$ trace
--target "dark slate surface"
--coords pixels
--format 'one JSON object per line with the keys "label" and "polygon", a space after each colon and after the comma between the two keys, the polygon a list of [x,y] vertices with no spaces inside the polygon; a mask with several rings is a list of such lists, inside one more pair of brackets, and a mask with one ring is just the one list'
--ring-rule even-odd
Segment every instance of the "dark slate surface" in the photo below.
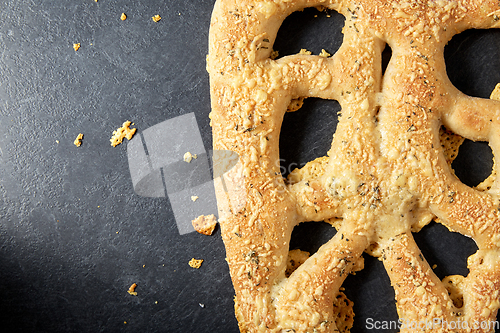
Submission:
{"label": "dark slate surface", "polygon": [[[109,145],[110,133],[125,120],[132,120],[138,130],[137,140],[145,140],[147,128],[193,112],[206,152],[212,147],[208,116],[210,108],[208,75],[205,70],[209,23],[213,1],[152,0],[146,1],[82,0],[43,1],[3,1],[0,5],[0,319],[2,330],[13,332],[238,332],[233,313],[233,295],[219,229],[210,237],[194,233],[180,234],[171,201],[157,192],[156,198],[135,194],[129,168],[126,143],[114,148]],[[452,40],[446,50],[450,79],[463,91],[474,96],[487,97],[500,78],[500,36],[497,31],[479,32],[464,32]],[[337,102],[310,99],[301,111],[286,115],[281,140],[282,166],[286,173],[293,163],[300,165],[327,152],[336,124]],[[366,319],[397,320],[393,292],[381,263],[365,255],[366,269],[345,281],[346,294],[355,301],[356,324],[352,332],[367,332]],[[293,14],[283,25],[276,46],[282,56],[307,48],[317,54],[323,48],[332,53],[340,46],[343,19],[338,15],[308,10]],[[467,273],[466,257],[476,250],[473,241],[448,231],[440,225],[432,224],[415,236],[431,266],[436,263],[438,276]],[[467,142],[455,164],[458,176],[470,186],[485,178],[491,166],[491,152],[486,144]],[[320,223],[304,223],[294,231],[292,246],[314,251],[335,233],[330,226]],[[192,269],[186,263],[193,257],[206,259],[199,270]],[[83,145],[77,148],[72,144],[78,133],[84,133]],[[150,183],[168,182],[169,173],[162,173]],[[137,283],[138,296],[130,296],[126,291],[132,283]],[[170,144],[176,148],[185,138],[179,137]],[[150,17],[160,14],[163,20],[155,24]],[[118,19],[123,11],[129,16],[125,22]],[[81,43],[81,48],[75,53],[72,43]]]}

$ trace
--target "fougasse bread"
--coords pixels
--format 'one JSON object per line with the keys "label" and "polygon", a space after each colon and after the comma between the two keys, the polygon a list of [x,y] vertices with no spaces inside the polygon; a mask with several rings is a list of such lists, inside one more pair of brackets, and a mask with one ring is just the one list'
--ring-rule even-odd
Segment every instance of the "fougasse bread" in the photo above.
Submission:
{"label": "fougasse bread", "polygon": [[[352,303],[339,291],[347,274],[362,267],[362,253],[366,251],[382,261],[395,291],[396,305],[400,320],[435,323],[430,332],[493,332],[494,328],[483,325],[495,321],[499,303],[500,277],[500,233],[499,180],[493,176],[489,186],[474,188],[464,185],[454,174],[449,164],[450,156],[442,146],[440,130],[444,127],[456,135],[476,141],[488,141],[495,156],[500,156],[500,101],[467,96],[453,86],[446,74],[443,50],[452,36],[465,30],[494,28],[500,25],[500,2],[471,0],[454,1],[398,0],[321,1],[315,0],[216,0],[211,21],[208,62],[211,90],[211,120],[214,149],[238,153],[238,164],[216,181],[220,225],[235,293],[235,311],[241,332],[348,332],[352,325]],[[337,100],[342,109],[328,156],[313,161],[284,180],[279,169],[279,140],[281,123],[288,107],[307,97]],[[318,5],[345,15],[344,38],[341,48],[330,58],[302,53],[272,60],[273,44],[282,21],[293,12]],[[473,238],[479,250],[468,258],[469,275],[447,277],[443,282],[436,276],[411,236],[434,218],[451,230]],[[292,228],[303,221],[333,221],[337,231],[334,237],[290,273],[286,274]],[[383,75],[381,55],[386,43],[392,48],[392,57]],[[412,332],[421,330],[402,326],[401,331]],[[461,323],[452,329],[441,323]]]}

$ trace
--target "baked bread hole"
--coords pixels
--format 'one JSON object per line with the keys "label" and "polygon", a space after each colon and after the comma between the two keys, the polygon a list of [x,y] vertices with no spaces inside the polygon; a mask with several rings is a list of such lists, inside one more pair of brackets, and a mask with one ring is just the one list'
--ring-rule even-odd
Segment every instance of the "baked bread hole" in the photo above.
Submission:
{"label": "baked bread hole", "polygon": [[394,333],[400,331],[396,329],[378,330],[370,330],[370,323],[376,320],[379,323],[397,323],[398,317],[395,301],[395,293],[383,264],[380,260],[365,253],[363,254],[364,260],[364,269],[358,272],[354,275],[350,274],[343,283],[344,292],[349,299],[354,303],[353,310],[355,314],[354,324],[351,333],[360,332],[382,332]]}
{"label": "baked bread hole", "polygon": [[500,31],[496,29],[480,30],[470,29],[454,36],[445,48],[444,54],[448,76],[453,85],[462,92],[470,96],[485,98],[489,98],[496,84],[500,82],[500,40]]}
{"label": "baked bread hole", "polygon": [[336,233],[336,229],[332,225],[325,222],[302,222],[293,229],[290,242],[290,250],[300,249],[301,251],[305,251],[312,255],[325,243],[329,241]]}
{"label": "baked bread hole", "polygon": [[284,117],[280,135],[280,168],[282,176],[286,178],[294,169],[301,168],[308,162],[320,157],[325,156],[330,148],[332,140],[338,121],[338,113],[341,109],[338,102],[314,98],[306,98],[299,111],[293,112],[287,112]]}
{"label": "baked bread hole", "polygon": [[467,276],[469,272],[467,265],[467,261],[468,257],[477,252],[478,248],[474,240],[458,233],[449,231],[444,225],[432,222],[422,228],[420,232],[413,234],[415,241],[420,249],[423,256],[432,268],[436,276],[443,280],[446,276],[455,275]]}
{"label": "baked bread hole", "polygon": [[294,12],[285,19],[279,30],[273,47],[274,51],[278,52],[276,58],[299,53],[303,49],[310,51],[315,55],[319,55],[324,50],[332,55],[339,49],[343,41],[342,29],[344,25],[345,20],[344,16],[332,10],[320,8],[320,10],[313,8],[307,8],[302,11]]}
{"label": "baked bread hole", "polygon": [[482,183],[491,175],[493,167],[493,156],[492,151],[487,142],[474,142],[466,139],[459,148],[458,154],[452,164],[455,174],[463,183],[471,187],[475,187]]}
{"label": "baked bread hole", "polygon": [[385,74],[386,69],[389,63],[392,56],[392,50],[388,43],[386,45],[383,51],[382,52],[382,75]]}

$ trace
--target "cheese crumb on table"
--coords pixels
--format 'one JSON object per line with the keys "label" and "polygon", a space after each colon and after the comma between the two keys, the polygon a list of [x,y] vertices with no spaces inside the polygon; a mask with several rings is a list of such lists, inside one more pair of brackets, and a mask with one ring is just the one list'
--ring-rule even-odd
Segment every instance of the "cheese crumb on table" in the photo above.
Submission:
{"label": "cheese crumb on table", "polygon": [[122,21],[126,20],[127,16],[125,13],[122,13],[120,17],[120,18]]}
{"label": "cheese crumb on table", "polygon": [[120,144],[121,144],[124,138],[131,140],[136,131],[136,128],[130,129],[131,122],[127,121],[122,124],[122,127],[119,128],[113,132],[113,136],[110,140],[111,144],[111,146],[115,147]]}
{"label": "cheese crumb on table", "polygon": [[188,163],[189,163],[193,160],[191,159],[197,159],[197,155],[195,154],[191,154],[190,152],[186,152],[183,157],[184,161]]}
{"label": "cheese crumb on table", "polygon": [[194,202],[200,197],[197,196],[191,196],[191,200]]}
{"label": "cheese crumb on table", "polygon": [[195,230],[199,233],[206,235],[211,235],[213,232],[216,226],[217,222],[216,216],[212,214],[207,216],[203,215],[198,216],[196,219],[192,220],[192,224]]}
{"label": "cheese crumb on table", "polygon": [[81,43],[74,43],[73,46],[74,50],[77,51],[79,51],[77,50],[81,47]]}
{"label": "cheese crumb on table", "polygon": [[198,269],[200,268],[202,263],[205,260],[201,259],[197,259],[193,258],[188,262],[190,263],[188,263],[190,267]]}
{"label": "cheese crumb on table", "polygon": [[154,15],[152,18],[153,21],[156,22],[160,21],[161,20],[161,16],[157,14],[158,15]]}
{"label": "cheese crumb on table", "polygon": [[136,283],[133,283],[130,287],[127,292],[131,295],[136,296],[137,296],[137,292],[135,292],[135,287],[136,289],[137,285]]}
{"label": "cheese crumb on table", "polygon": [[74,144],[78,147],[80,147],[82,143],[83,135],[82,133],[79,133],[77,137],[74,141]]}

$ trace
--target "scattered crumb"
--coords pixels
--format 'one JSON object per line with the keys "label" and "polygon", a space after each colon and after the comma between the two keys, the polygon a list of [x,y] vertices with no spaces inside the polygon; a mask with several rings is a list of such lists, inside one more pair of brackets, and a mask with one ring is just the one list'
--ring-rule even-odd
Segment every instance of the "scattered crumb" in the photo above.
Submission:
{"label": "scattered crumb", "polygon": [[200,197],[197,196],[191,196],[191,200],[194,202]]}
{"label": "scattered crumb", "polygon": [[500,102],[500,83],[498,83],[495,87],[490,96],[490,99],[497,100],[499,100]]}
{"label": "scattered crumb", "polygon": [[[81,132],[74,141],[74,144],[78,147],[80,147],[82,143],[83,135]],[[56,141],[57,143],[59,142],[57,141]]]}
{"label": "scattered crumb", "polygon": [[111,146],[115,147],[120,144],[121,144],[124,138],[131,140],[136,131],[136,128],[130,129],[131,121],[127,121],[122,124],[122,127],[119,128],[113,132],[113,136],[110,140],[111,144]]}
{"label": "scattered crumb", "polygon": [[127,292],[131,295],[136,296],[137,296],[137,291],[136,293],[135,289],[137,286],[136,282],[135,284],[134,282],[130,287]]}
{"label": "scattered crumb", "polygon": [[202,263],[205,260],[201,259],[196,259],[192,258],[189,262],[188,264],[192,267],[198,269],[200,268]]}
{"label": "scattered crumb", "polygon": [[155,301],[155,304],[158,304],[158,301]]}
{"label": "scattered crumb", "polygon": [[197,159],[197,155],[195,154],[191,154],[190,152],[186,152],[183,157],[184,161],[188,163],[189,163],[193,160],[191,159]]}
{"label": "scattered crumb", "polygon": [[[126,320],[125,322],[124,320],[124,324],[127,324]],[[95,0],[96,2],[98,1],[96,0]]]}
{"label": "scattered crumb", "polygon": [[320,52],[319,56],[327,58],[331,56],[331,54],[326,51],[323,49],[322,48],[321,54]]}
{"label": "scattered crumb", "polygon": [[202,309],[203,308],[206,306],[202,303],[199,303],[199,305]]}
{"label": "scattered crumb", "polygon": [[78,51],[81,46],[81,43],[74,43],[73,46],[74,50],[77,51]]}
{"label": "scattered crumb", "polygon": [[56,143],[59,144],[59,140],[55,140]]}
{"label": "scattered crumb", "polygon": [[213,232],[217,223],[217,219],[216,219],[215,215],[212,214],[207,216],[203,215],[198,216],[196,219],[192,220],[192,224],[195,230],[199,233],[206,235],[211,235]]}
{"label": "scattered crumb", "polygon": [[279,51],[275,50],[274,49],[271,53],[270,58],[273,60],[277,58],[278,58],[279,54]]}
{"label": "scattered crumb", "polygon": [[308,49],[301,49],[299,53],[299,54],[304,55],[311,55],[312,53],[313,52],[306,50]]}
{"label": "scattered crumb", "polygon": [[146,265],[143,265],[143,267],[144,269]]}
{"label": "scattered crumb", "polygon": [[160,21],[161,20],[161,16],[157,14],[158,15],[154,15],[152,18],[153,21],[156,22]]}
{"label": "scattered crumb", "polygon": [[432,266],[432,270],[433,269],[437,268],[437,264],[435,264]]}
{"label": "scattered crumb", "polygon": [[122,13],[120,17],[121,20],[123,21],[127,19],[127,15],[124,13]]}

